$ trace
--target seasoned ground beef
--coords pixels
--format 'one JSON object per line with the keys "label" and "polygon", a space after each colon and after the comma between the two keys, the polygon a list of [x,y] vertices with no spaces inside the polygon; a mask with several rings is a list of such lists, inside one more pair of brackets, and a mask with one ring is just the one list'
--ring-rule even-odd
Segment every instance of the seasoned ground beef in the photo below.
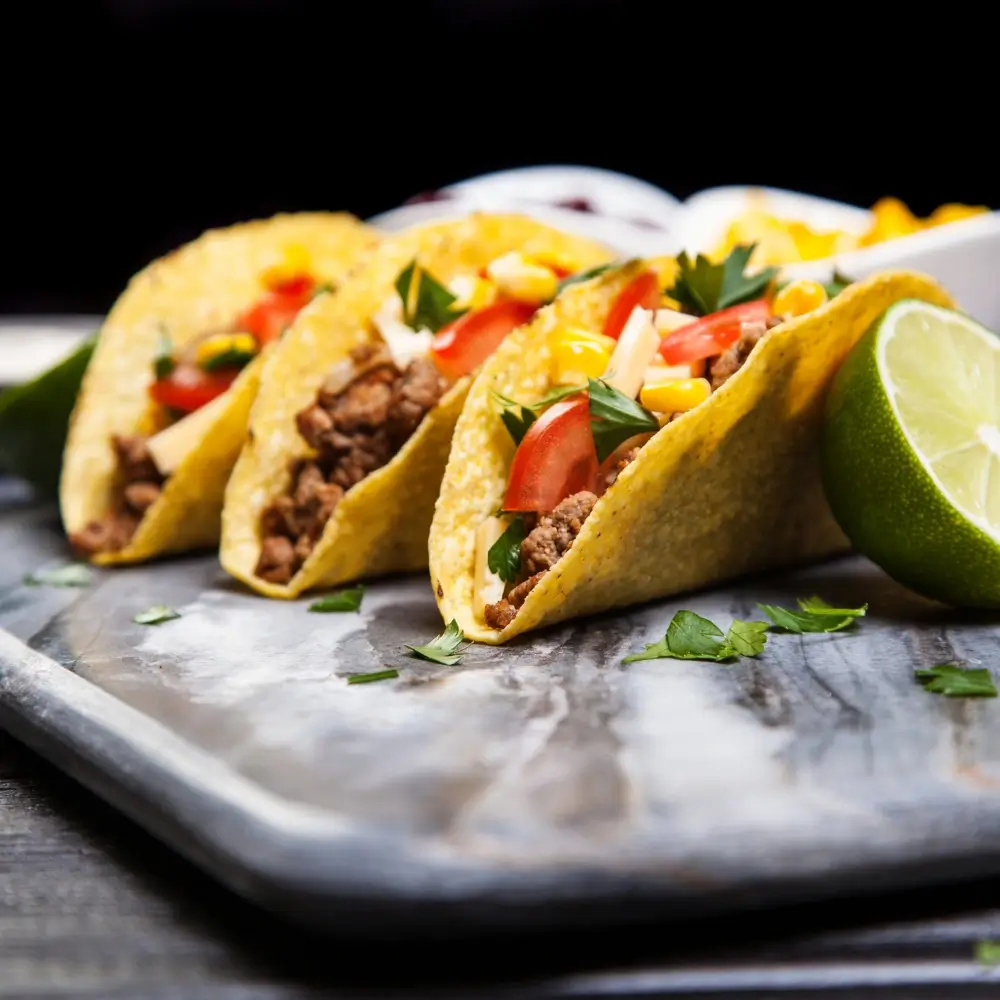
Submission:
{"label": "seasoned ground beef", "polygon": [[739,340],[711,363],[709,371],[712,390],[717,390],[744,365],[753,349],[767,331],[767,325],[761,321],[746,321],[741,324],[741,332]]}
{"label": "seasoned ground beef", "polygon": [[146,446],[146,439],[139,435],[113,435],[111,444],[115,454],[121,479],[112,510],[101,519],[90,522],[82,530],[70,534],[69,542],[77,553],[87,556],[100,552],[121,550],[129,543],[137,528],[144,513],[159,498],[165,478],[159,471]]}
{"label": "seasoned ground beef", "polygon": [[521,570],[529,576],[510,590],[505,598],[485,607],[485,621],[491,628],[502,629],[513,620],[528,594],[536,586],[547,571],[569,550],[598,499],[596,495],[588,491],[582,491],[561,501],[553,511],[540,517],[537,524],[524,539],[521,545]]}
{"label": "seasoned ground beef", "polygon": [[369,344],[352,350],[351,361],[358,374],[344,382],[342,378],[320,387],[316,402],[297,414],[296,424],[300,434],[316,452],[315,457],[294,463],[290,493],[275,499],[262,514],[262,548],[255,575],[274,583],[287,583],[310,555],[336,505],[347,490],[390,461],[445,392],[448,384],[428,358],[416,358],[401,372],[382,344]]}

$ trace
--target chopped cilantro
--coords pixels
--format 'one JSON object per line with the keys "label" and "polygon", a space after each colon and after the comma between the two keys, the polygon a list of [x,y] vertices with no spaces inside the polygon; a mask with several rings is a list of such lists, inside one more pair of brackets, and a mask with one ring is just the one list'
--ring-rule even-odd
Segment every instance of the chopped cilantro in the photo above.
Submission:
{"label": "chopped cilantro", "polygon": [[986,966],[993,966],[1000,965],[1000,942],[996,941],[984,940],[976,943],[975,952],[976,961]]}
{"label": "chopped cilantro", "polygon": [[490,571],[497,574],[505,583],[512,583],[521,572],[521,543],[526,535],[523,514],[515,514],[504,532],[490,548],[488,552],[487,561]]}
{"label": "chopped cilantro", "polygon": [[173,344],[167,332],[161,327],[157,351],[153,364],[154,373],[157,380],[165,379],[176,369],[176,362],[173,355]]}
{"label": "chopped cilantro", "polygon": [[458,625],[457,621],[453,619],[447,626],[444,632],[437,636],[426,645],[420,646],[406,645],[417,657],[449,666],[457,664],[461,659],[463,653],[456,652],[459,646],[465,639],[464,633]]}
{"label": "chopped cilantro", "polygon": [[998,693],[988,668],[964,668],[956,663],[940,663],[930,668],[915,670],[914,677],[927,691],[950,697],[997,697]]}
{"label": "chopped cilantro", "polygon": [[237,348],[231,347],[200,362],[198,367],[207,372],[213,372],[225,369],[241,369],[251,362],[256,356],[257,352],[244,350]]}
{"label": "chopped cilantro", "polygon": [[174,609],[164,605],[154,605],[145,611],[137,613],[132,617],[132,621],[138,624],[147,625],[155,625],[170,620],[176,619],[182,616]]}
{"label": "chopped cilantro", "polygon": [[346,588],[331,592],[311,603],[307,609],[311,612],[354,612],[360,609],[365,588],[360,584],[352,588]]}
{"label": "chopped cilantro", "polygon": [[604,462],[620,444],[634,436],[659,430],[659,424],[656,418],[636,401],[602,380],[589,379],[589,407],[592,432],[599,462]]}
{"label": "chopped cilantro", "polygon": [[89,585],[92,579],[92,573],[86,565],[81,563],[71,563],[49,570],[44,570],[27,575],[23,579],[24,585],[39,586],[66,587],[84,587]]}
{"label": "chopped cilantro", "polygon": [[818,597],[797,600],[800,610],[796,611],[773,605],[758,604],[776,627],[784,631],[798,634],[807,633],[824,633],[838,631],[850,626],[856,618],[866,615],[867,604],[855,609],[834,608]]}
{"label": "chopped cilantro", "polygon": [[560,281],[557,287],[556,298],[568,287],[574,284],[584,282],[598,276],[615,267],[619,266],[618,264],[611,263],[596,266],[586,270],[572,274]]}
{"label": "chopped cilantro", "polygon": [[392,668],[388,669],[367,673],[349,675],[346,682],[350,685],[375,682],[390,679],[397,678],[399,674],[398,670]]}
{"label": "chopped cilantro", "polygon": [[681,610],[676,613],[669,624],[664,638],[655,643],[647,645],[641,653],[633,654],[623,659],[623,664],[639,660],[663,658],[705,660],[715,662],[724,662],[732,660],[739,656],[756,656],[761,653],[767,640],[768,623],[734,621],[725,635],[715,623],[689,610]]}
{"label": "chopped cilantro", "polygon": [[[452,309],[456,297],[428,273],[419,267],[414,259],[398,276],[395,286],[403,304],[404,323],[415,330],[429,329],[433,334],[468,311]],[[416,292],[412,290],[416,282]]]}
{"label": "chopped cilantro", "polygon": [[678,303],[684,312],[702,316],[761,297],[778,271],[774,268],[765,268],[752,275],[745,275],[744,271],[756,244],[736,246],[721,264],[713,264],[699,253],[693,266],[685,251],[677,257],[679,271],[674,286],[666,291],[666,295]]}

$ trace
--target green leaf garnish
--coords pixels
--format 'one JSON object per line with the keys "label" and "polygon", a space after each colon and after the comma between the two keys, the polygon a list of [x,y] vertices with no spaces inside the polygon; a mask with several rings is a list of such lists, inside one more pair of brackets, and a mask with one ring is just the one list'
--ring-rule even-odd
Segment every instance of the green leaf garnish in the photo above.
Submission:
{"label": "green leaf garnish", "polygon": [[333,283],[327,282],[318,285],[314,291],[310,300],[310,301],[314,300],[322,294],[335,291],[335,287]]}
{"label": "green leaf garnish", "polygon": [[535,402],[528,404],[521,404],[491,389],[494,400],[502,407],[501,418],[516,445],[520,443],[528,429],[536,419],[539,412],[567,397],[586,391],[587,385],[572,385],[557,387]]}
{"label": "green leaf garnish", "polygon": [[693,266],[685,251],[677,256],[679,271],[674,286],[666,291],[666,295],[678,302],[684,312],[702,316],[745,302],[760,298],[777,273],[776,267],[765,268],[752,275],[745,275],[744,271],[756,244],[736,246],[721,264],[713,264],[699,253]]}
{"label": "green leaf garnish", "polygon": [[374,672],[359,674],[353,674],[348,676],[347,681],[349,685],[375,682],[390,679],[397,678],[399,674],[398,670],[392,668]]}
{"label": "green leaf garnish", "polygon": [[[433,333],[464,314],[469,310],[455,310],[451,307],[457,298],[449,290],[434,279],[429,273],[418,267],[414,259],[398,276],[395,286],[403,304],[404,323],[415,330],[428,329]],[[417,287],[414,294],[413,287],[415,282]]]}
{"label": "green leaf garnish", "polygon": [[1000,965],[1000,941],[977,941],[975,949],[975,955],[977,962],[983,965],[990,966]]}
{"label": "green leaf garnish", "polygon": [[985,668],[964,668],[956,663],[941,663],[929,668],[914,671],[914,677],[927,691],[951,697],[997,697],[998,693],[989,671]]}
{"label": "green leaf garnish", "polygon": [[173,356],[173,344],[167,332],[161,327],[157,351],[153,364],[155,379],[160,380],[167,378],[176,368],[176,362]]}
{"label": "green leaf garnish", "polygon": [[207,372],[213,372],[225,369],[241,369],[251,362],[257,355],[257,351],[249,351],[231,347],[199,363],[198,367]]}
{"label": "green leaf garnish", "polygon": [[504,532],[489,549],[487,558],[488,568],[506,583],[511,583],[519,576],[521,569],[521,544],[526,535],[523,514],[515,514]]}
{"label": "green leaf garnish", "polygon": [[182,616],[174,609],[164,605],[155,605],[142,612],[137,613],[132,617],[132,621],[138,624],[147,625],[154,625],[166,621],[176,619]]}
{"label": "green leaf garnish", "polygon": [[310,604],[307,610],[311,612],[354,612],[360,609],[364,593],[364,586],[360,584],[354,587],[337,590],[323,596]]}
{"label": "green leaf garnish", "polygon": [[851,625],[857,617],[865,616],[867,604],[855,609],[834,608],[818,597],[797,600],[800,610],[796,611],[773,605],[757,605],[771,620],[774,626],[785,631],[798,634],[809,633],[827,633],[841,630]]}
{"label": "green leaf garnish", "polygon": [[639,434],[659,431],[659,423],[651,413],[634,400],[602,380],[589,379],[589,406],[592,433],[599,462],[603,462],[617,447],[630,438]]}
{"label": "green leaf garnish", "polygon": [[453,619],[447,626],[444,632],[436,637],[428,644],[421,646],[406,645],[416,656],[434,662],[449,666],[457,664],[461,659],[463,654],[456,652],[459,646],[465,639],[464,633],[458,625],[457,621]]}
{"label": "green leaf garnish", "polygon": [[23,578],[24,585],[39,586],[66,587],[84,587],[89,585],[92,579],[92,572],[84,563],[71,563],[49,570],[45,570],[27,575]]}
{"label": "green leaf garnish", "polygon": [[607,264],[599,265],[583,271],[572,274],[561,280],[558,284],[556,294],[556,298],[569,286],[589,280],[613,268],[621,266],[615,263],[609,263]]}
{"label": "green leaf garnish", "polygon": [[726,637],[726,642],[738,655],[750,657],[757,656],[762,652],[767,641],[766,633],[770,627],[768,623],[757,621],[744,622],[739,620],[734,620],[731,625]]}
{"label": "green leaf garnish", "polygon": [[831,299],[835,297],[853,282],[851,278],[844,276],[838,269],[834,269],[833,275],[829,281],[823,284],[829,299]]}

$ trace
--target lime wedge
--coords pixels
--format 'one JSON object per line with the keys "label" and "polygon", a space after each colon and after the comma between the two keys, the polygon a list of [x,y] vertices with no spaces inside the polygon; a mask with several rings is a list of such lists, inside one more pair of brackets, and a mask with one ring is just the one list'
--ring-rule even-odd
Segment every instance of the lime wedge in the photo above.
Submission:
{"label": "lime wedge", "polygon": [[857,344],[838,373],[828,399],[823,445],[823,474],[828,501],[836,519],[854,546],[899,582],[924,595],[955,606],[1000,607],[1000,338],[963,314],[916,300],[902,300],[888,308]]}

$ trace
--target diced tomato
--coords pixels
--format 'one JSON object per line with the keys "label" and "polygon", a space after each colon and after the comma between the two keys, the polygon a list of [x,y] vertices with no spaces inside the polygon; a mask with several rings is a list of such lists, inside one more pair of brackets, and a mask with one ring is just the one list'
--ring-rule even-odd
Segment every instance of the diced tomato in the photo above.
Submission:
{"label": "diced tomato", "polygon": [[206,372],[190,364],[180,364],[168,376],[153,383],[149,391],[152,398],[160,405],[187,413],[193,412],[210,402],[228,389],[239,373],[237,370],[221,370],[217,372]]}
{"label": "diced tomato", "polygon": [[603,332],[607,336],[617,340],[636,306],[654,310],[660,305],[661,294],[657,275],[651,271],[644,271],[623,288],[613,303],[608,315]]}
{"label": "diced tomato", "polygon": [[741,324],[748,321],[765,321],[771,314],[769,303],[765,298],[731,307],[709,315],[675,330],[662,339],[659,350],[667,365],[681,364],[719,355],[739,339]]}
{"label": "diced tomato", "polygon": [[588,398],[585,394],[556,402],[531,425],[517,449],[512,464],[503,506],[504,510],[546,512],[551,510],[563,499],[582,490],[595,490],[598,470],[598,463],[591,427]]}
{"label": "diced tomato", "polygon": [[548,267],[554,272],[557,278],[561,281],[573,274],[574,272],[557,264],[547,264]]}
{"label": "diced tomato", "polygon": [[312,299],[315,289],[315,282],[310,277],[299,277],[282,283],[255,303],[252,307],[237,320],[238,329],[253,334],[260,344],[264,344],[279,337],[294,320],[300,310]]}
{"label": "diced tomato", "polygon": [[438,369],[448,378],[456,379],[471,372],[487,359],[499,346],[508,334],[531,319],[537,309],[535,305],[513,300],[502,300],[490,306],[467,313],[440,329],[431,343],[431,355]]}

